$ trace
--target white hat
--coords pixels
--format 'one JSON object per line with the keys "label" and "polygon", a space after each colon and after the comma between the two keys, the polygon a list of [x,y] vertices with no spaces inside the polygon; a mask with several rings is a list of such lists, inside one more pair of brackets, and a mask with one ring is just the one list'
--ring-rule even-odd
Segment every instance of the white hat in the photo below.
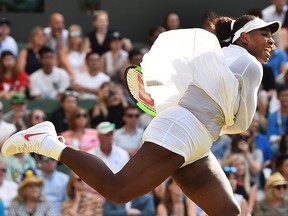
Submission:
{"label": "white hat", "polygon": [[113,123],[111,123],[107,121],[103,122],[101,122],[96,128],[97,132],[100,134],[104,134],[104,135],[110,132],[115,130],[115,124]]}
{"label": "white hat", "polygon": [[257,17],[257,18],[254,19],[248,22],[241,28],[235,32],[232,42],[233,43],[239,38],[240,38],[241,33],[247,33],[254,30],[263,28],[268,27],[270,28],[272,35],[276,34],[281,28],[281,24],[279,21],[269,22],[267,23],[263,20]]}

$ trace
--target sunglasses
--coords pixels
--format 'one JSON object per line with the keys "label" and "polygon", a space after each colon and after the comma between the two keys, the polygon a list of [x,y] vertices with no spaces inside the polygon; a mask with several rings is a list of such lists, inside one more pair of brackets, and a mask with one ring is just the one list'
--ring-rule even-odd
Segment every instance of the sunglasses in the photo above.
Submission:
{"label": "sunglasses", "polygon": [[236,167],[228,166],[226,166],[223,168],[224,172],[229,173],[236,173],[237,170]]}
{"label": "sunglasses", "polygon": [[4,169],[3,167],[1,170],[0,168],[0,172],[1,172],[5,173],[6,171],[5,167]]}
{"label": "sunglasses", "polygon": [[80,117],[87,118],[88,117],[86,113],[78,113],[76,116],[76,118],[82,118]]}
{"label": "sunglasses", "polygon": [[285,191],[287,189],[287,185],[278,185],[273,187],[278,190],[284,189]]}
{"label": "sunglasses", "polygon": [[129,118],[133,118],[134,117],[135,118],[139,118],[140,115],[138,114],[127,114],[125,115]]}
{"label": "sunglasses", "polygon": [[78,97],[78,92],[74,91],[67,90],[64,92],[65,96],[69,96]]}

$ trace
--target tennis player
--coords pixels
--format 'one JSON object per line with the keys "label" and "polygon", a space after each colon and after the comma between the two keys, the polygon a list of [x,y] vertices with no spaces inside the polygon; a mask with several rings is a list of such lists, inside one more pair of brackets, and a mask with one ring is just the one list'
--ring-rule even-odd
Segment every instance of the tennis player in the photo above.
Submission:
{"label": "tennis player", "polygon": [[[124,203],[151,191],[171,175],[187,196],[203,209],[208,215],[219,216],[227,215],[231,216],[239,215],[240,209],[233,197],[233,193],[229,183],[221,167],[210,150],[212,143],[222,134],[233,134],[243,132],[249,127],[256,109],[257,91],[262,78],[262,68],[261,63],[267,63],[274,45],[273,35],[277,33],[281,26],[279,22],[273,22],[267,23],[260,19],[253,16],[244,15],[235,20],[228,17],[220,17],[215,24],[216,36],[202,29],[184,29],[167,31],[160,35],[141,63],[144,78],[160,79],[164,86],[147,87],[147,91],[151,94],[156,106],[157,115],[148,126],[143,136],[143,145],[120,172],[115,174],[98,158],[90,154],[67,146],[58,140],[54,127],[50,122],[45,122],[13,135],[3,144],[2,155],[8,156],[22,152],[33,152],[54,158],[65,164],[69,167],[87,183],[95,189],[107,199],[115,203]],[[109,124],[105,126],[107,130],[111,129]]]}

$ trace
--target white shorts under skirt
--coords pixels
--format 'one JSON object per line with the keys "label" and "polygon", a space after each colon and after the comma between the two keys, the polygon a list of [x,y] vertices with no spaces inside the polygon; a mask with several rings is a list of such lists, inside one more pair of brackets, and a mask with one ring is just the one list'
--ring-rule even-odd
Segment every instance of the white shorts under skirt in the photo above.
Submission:
{"label": "white shorts under skirt", "polygon": [[189,164],[204,157],[209,155],[212,144],[212,140],[209,133],[202,123],[188,110],[180,106],[175,106],[168,108],[158,114],[150,123],[146,129],[143,135],[142,141],[145,142],[145,141],[152,142],[165,148],[184,157],[185,161],[182,167]]}

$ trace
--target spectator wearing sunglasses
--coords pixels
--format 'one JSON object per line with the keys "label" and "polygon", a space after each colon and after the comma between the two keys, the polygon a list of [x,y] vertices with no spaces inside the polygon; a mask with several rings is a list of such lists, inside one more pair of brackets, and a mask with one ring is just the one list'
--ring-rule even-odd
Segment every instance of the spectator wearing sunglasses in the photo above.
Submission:
{"label": "spectator wearing sunglasses", "polygon": [[95,147],[99,145],[99,140],[98,135],[96,129],[94,129],[90,128],[90,119],[86,109],[81,107],[76,107],[72,112],[68,119],[68,130],[64,131],[60,135],[64,137],[67,145],[73,146],[75,148],[79,149],[83,151],[88,151]]}
{"label": "spectator wearing sunglasses", "polygon": [[123,149],[127,150],[130,156],[130,157],[134,155],[139,148],[141,144],[142,134],[143,136],[143,129],[139,127],[139,119],[140,113],[138,108],[134,106],[129,106],[124,109],[124,114],[122,118],[124,122],[124,126],[116,130],[114,134],[114,144],[123,148]]}
{"label": "spectator wearing sunglasses", "polygon": [[43,181],[44,182],[43,189],[43,194],[51,204],[56,214],[59,215],[61,210],[61,206],[62,202],[66,199],[66,187],[69,179],[68,175],[57,170],[57,161],[51,158],[39,155],[38,160],[38,164],[40,168],[38,172],[39,176]]}
{"label": "spectator wearing sunglasses", "polygon": [[[4,160],[2,159],[0,159],[0,201],[1,199],[4,205],[6,213],[11,205],[13,199],[17,196],[17,192],[18,186],[15,182],[7,180],[5,177],[6,175],[6,164]],[[0,214],[1,216],[1,212]]]}
{"label": "spectator wearing sunglasses", "polygon": [[285,200],[285,193],[287,189],[287,182],[283,176],[278,172],[274,172],[268,179],[265,185],[265,195],[264,199],[258,202],[257,201],[253,215],[256,216],[287,216],[288,214],[288,200]]}
{"label": "spectator wearing sunglasses", "polygon": [[28,119],[28,126],[30,127],[42,122],[46,120],[46,115],[44,111],[40,108],[34,108],[31,112]]}

